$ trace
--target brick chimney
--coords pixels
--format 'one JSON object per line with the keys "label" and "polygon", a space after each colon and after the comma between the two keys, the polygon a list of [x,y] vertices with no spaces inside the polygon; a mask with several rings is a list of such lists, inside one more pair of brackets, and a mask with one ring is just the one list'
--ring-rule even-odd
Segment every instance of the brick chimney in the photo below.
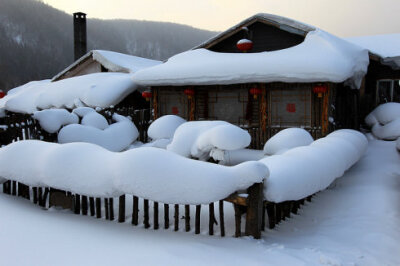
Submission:
{"label": "brick chimney", "polygon": [[81,12],[76,12],[78,13],[73,13],[74,31],[74,60],[76,60],[83,56],[87,51],[87,41],[86,20],[86,14]]}

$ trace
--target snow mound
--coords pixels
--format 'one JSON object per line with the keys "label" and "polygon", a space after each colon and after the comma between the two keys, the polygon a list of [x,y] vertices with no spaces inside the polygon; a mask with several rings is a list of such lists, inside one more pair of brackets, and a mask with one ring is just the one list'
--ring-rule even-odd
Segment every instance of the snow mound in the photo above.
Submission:
{"label": "snow mound", "polygon": [[321,139],[316,140],[308,146],[303,146],[294,148],[282,154],[270,156],[260,160],[270,169],[270,176],[265,183],[264,196],[266,200],[277,203],[290,200],[298,200],[325,189],[337,178],[342,176],[344,172],[357,162],[366,151],[368,144],[366,137],[358,131],[350,130],[338,130]]}
{"label": "snow mound", "polygon": [[121,73],[95,73],[66,79],[54,82],[43,81],[41,82],[31,82],[15,89],[0,100],[0,108],[10,111],[20,113],[33,113],[39,109],[62,108],[71,109],[84,105],[92,107],[100,107],[104,108],[117,104],[128,95],[136,89],[136,85],[131,78],[129,74]]}
{"label": "snow mound", "polygon": [[96,111],[93,108],[89,107],[79,107],[74,109],[73,108],[73,113],[77,114],[80,117],[82,117],[89,113],[94,112]]}
{"label": "snow mound", "polygon": [[105,148],[111,151],[118,152],[123,150],[127,148],[132,142],[136,140],[139,135],[138,131],[134,124],[127,118],[117,114],[113,114],[113,120],[117,122],[113,124],[103,130],[95,127],[76,124],[66,126],[61,129],[58,135],[58,143],[84,142],[96,144]]}
{"label": "snow mound", "polygon": [[360,47],[319,29],[307,33],[303,43],[286,49],[270,52],[248,53],[223,53],[210,51],[206,49],[196,49],[184,52],[169,58],[167,62],[153,67],[141,70],[133,74],[133,78],[138,84],[146,86],[168,86],[197,85],[232,84],[266,82],[330,82],[339,83],[344,82],[354,88],[359,88],[362,80],[366,73],[369,62],[368,51]]}
{"label": "snow mound", "polygon": [[395,140],[400,137],[400,103],[391,102],[380,105],[374,109],[371,113],[366,116],[365,121],[368,126],[372,127],[372,133],[376,138],[386,140]]}
{"label": "snow mound", "polygon": [[186,120],[178,116],[174,115],[166,115],[157,119],[153,122],[151,124],[148,129],[148,135],[152,140],[163,139],[172,139],[176,129],[182,124],[186,122]]}
{"label": "snow mound", "polygon": [[268,169],[264,164],[257,162],[248,162],[232,167],[228,167],[189,159],[161,149],[149,148],[134,149],[120,153],[114,153],[95,145],[87,143],[72,143],[63,145],[32,140],[12,143],[0,149],[0,176],[32,186],[46,186],[94,197],[114,197],[123,194],[130,194],[155,201],[172,204],[206,204],[220,200],[238,190],[245,189],[255,183],[262,182],[264,178],[268,177]]}
{"label": "snow mound", "polygon": [[33,114],[33,118],[39,121],[40,125],[46,132],[51,133],[56,133],[62,126],[71,124],[75,124],[79,123],[79,119],[77,115],[73,113],[71,113],[64,109],[46,109],[48,110],[38,111]]}
{"label": "snow mound", "polygon": [[289,128],[279,132],[267,141],[264,146],[264,154],[269,155],[274,155],[281,154],[290,149],[301,146],[308,146],[314,141],[312,137],[309,132],[303,129],[299,128]]}
{"label": "snow mound", "polygon": [[233,150],[242,149],[246,147],[250,144],[251,138],[248,132],[236,126],[224,121],[191,121],[183,124],[177,128],[174,135],[171,144],[167,145],[167,150],[174,152],[185,157],[193,157],[205,160],[209,158],[209,154],[212,149],[215,148],[222,150]]}
{"label": "snow mound", "polygon": [[83,116],[81,123],[82,125],[94,127],[102,130],[106,129],[109,125],[105,117],[100,114],[96,112],[91,112]]}

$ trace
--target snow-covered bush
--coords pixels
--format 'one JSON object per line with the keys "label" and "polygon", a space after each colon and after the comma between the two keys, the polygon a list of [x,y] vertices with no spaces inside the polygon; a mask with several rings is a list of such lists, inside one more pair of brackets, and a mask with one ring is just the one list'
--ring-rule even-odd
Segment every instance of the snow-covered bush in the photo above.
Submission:
{"label": "snow-covered bush", "polygon": [[166,115],[157,119],[153,122],[151,124],[148,129],[148,135],[152,140],[165,139],[172,139],[175,132],[178,127],[182,124],[186,122],[186,120],[178,116],[174,115]]}
{"label": "snow-covered bush", "polygon": [[380,105],[373,110],[365,119],[366,124],[371,127],[372,134],[378,139],[389,140],[395,140],[400,137],[400,103],[391,102]]}
{"label": "snow-covered bush", "polygon": [[49,109],[41,111],[37,111],[33,114],[33,118],[39,121],[40,125],[43,129],[49,133],[56,133],[62,126],[71,124],[75,124],[79,123],[79,119],[77,115],[73,113],[71,113],[64,109]]}
{"label": "snow-covered bush", "polygon": [[171,143],[167,146],[167,150],[174,152],[185,157],[194,157],[203,160],[207,160],[210,156],[210,151],[213,149],[228,150],[236,150],[245,148],[250,144],[251,138],[248,132],[236,126],[224,121],[193,121],[191,122],[187,122],[178,127],[176,130]]}
{"label": "snow-covered bush", "polygon": [[70,191],[84,195],[98,197],[112,197],[124,194],[132,194],[144,198],[165,203],[182,204],[207,204],[224,198],[238,190],[245,189],[254,183],[261,182],[268,176],[268,168],[261,162],[248,162],[232,167],[228,167],[215,164],[188,159],[168,151],[154,148],[140,148],[118,153],[111,152],[99,146],[87,143],[56,144],[33,140],[27,140],[13,143],[0,149],[0,176],[10,180],[15,180],[31,186],[45,186]]}
{"label": "snow-covered bush", "polygon": [[358,131],[350,130],[339,130],[330,134],[324,138],[319,139],[307,146],[296,147],[281,154],[267,157],[261,160],[270,170],[270,176],[265,183],[264,197],[269,201],[276,202],[281,202],[289,200],[298,200],[320,191],[326,188],[337,178],[342,176],[344,172],[357,162],[366,151],[368,144],[366,137]]}
{"label": "snow-covered bush", "polygon": [[281,154],[290,149],[301,146],[305,146],[309,145],[314,141],[312,137],[309,132],[301,128],[289,128],[281,131],[276,134],[267,141],[264,146],[264,154],[268,155],[272,155]]}
{"label": "snow-covered bush", "polygon": [[[129,147],[130,144],[138,138],[139,133],[132,121],[125,117],[114,113],[113,120],[117,122],[113,124],[103,130],[93,126],[76,124],[66,126],[61,129],[58,135],[58,142],[61,143],[82,142],[93,143],[115,152],[121,151]],[[92,114],[92,112],[88,112],[84,117]]]}

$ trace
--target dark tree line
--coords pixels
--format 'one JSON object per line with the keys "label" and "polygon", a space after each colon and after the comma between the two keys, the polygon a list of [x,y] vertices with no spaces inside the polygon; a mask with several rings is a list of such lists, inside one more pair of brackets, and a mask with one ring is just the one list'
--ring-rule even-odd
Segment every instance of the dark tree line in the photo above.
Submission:
{"label": "dark tree line", "polygon": [[[30,81],[50,78],[73,62],[73,30],[72,15],[53,8],[39,1],[31,0],[0,0],[0,89],[7,90]],[[187,50],[213,36],[215,33],[177,24],[134,20],[110,20],[88,19],[87,25],[88,39],[88,49],[103,49],[155,59],[163,60],[177,53]]]}

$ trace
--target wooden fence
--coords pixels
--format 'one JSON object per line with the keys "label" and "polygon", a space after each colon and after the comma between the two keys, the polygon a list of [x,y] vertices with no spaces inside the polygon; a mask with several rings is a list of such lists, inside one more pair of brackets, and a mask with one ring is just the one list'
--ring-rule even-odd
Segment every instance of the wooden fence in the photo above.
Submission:
{"label": "wooden fence", "polygon": [[[179,231],[180,219],[185,219],[184,228],[186,232],[190,232],[192,227],[190,213],[194,209],[194,234],[201,233],[200,223],[202,205],[192,205],[166,204],[138,198],[132,195],[121,195],[118,199],[118,212],[116,217],[114,210],[114,198],[95,198],[64,191],[52,188],[32,187],[13,181],[8,181],[2,184],[4,193],[23,197],[44,208],[59,206],[65,209],[70,209],[76,214],[88,215],[106,219],[112,221],[116,219],[121,223],[125,222],[126,216],[126,197],[132,197],[132,216],[131,223],[135,226],[139,225],[139,202],[142,202],[144,228],[152,227],[156,230],[160,228],[160,220],[163,220],[163,228],[168,229],[173,226],[174,231]],[[252,185],[247,191],[247,195],[235,193],[226,198],[208,205],[208,235],[214,235],[216,225],[219,225],[220,236],[225,236],[224,200],[233,204],[235,216],[235,237],[240,237],[242,233],[242,216],[245,215],[246,219],[244,234],[257,238],[261,238],[261,232],[265,227],[267,221],[271,230],[277,224],[289,217],[292,213],[297,214],[298,210],[306,199],[277,203],[268,202],[263,199],[263,183]],[[29,115],[9,113],[0,121],[4,125],[0,130],[0,139],[2,146],[18,140],[32,139],[38,139],[51,142],[57,142],[57,134],[50,134],[42,130],[38,122]],[[137,110],[127,108],[121,109],[108,108],[99,112],[111,122],[113,113],[117,113],[126,116],[130,116],[138,129],[140,142],[148,142],[147,129],[151,122],[151,109]],[[159,217],[159,208],[163,208],[163,218]],[[215,213],[215,204],[218,208],[218,222]],[[153,212],[148,211],[152,202]],[[180,209],[185,209],[181,218]],[[310,195],[306,200],[312,200]],[[150,213],[154,214],[150,220]],[[251,135],[255,133],[250,131]]]}

